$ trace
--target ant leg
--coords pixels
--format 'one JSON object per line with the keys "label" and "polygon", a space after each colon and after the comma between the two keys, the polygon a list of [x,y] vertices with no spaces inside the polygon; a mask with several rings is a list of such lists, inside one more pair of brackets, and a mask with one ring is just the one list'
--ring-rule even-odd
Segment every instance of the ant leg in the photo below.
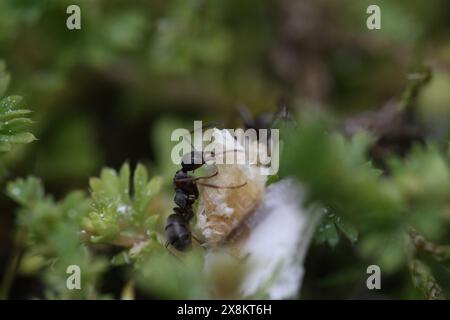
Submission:
{"label": "ant leg", "polygon": [[207,183],[199,182],[197,184],[208,187],[220,189],[235,189],[240,188],[246,185],[248,183],[246,182],[242,183],[244,184],[233,186],[219,186]]}
{"label": "ant leg", "polygon": [[182,259],[170,249],[169,245],[170,247],[170,245],[169,241],[166,241],[165,246],[165,247],[170,254],[179,261],[182,262]]}
{"label": "ant leg", "polygon": [[205,249],[204,244],[205,246],[205,242],[203,242],[199,239],[193,234],[192,233],[192,237],[199,245],[199,246]]}

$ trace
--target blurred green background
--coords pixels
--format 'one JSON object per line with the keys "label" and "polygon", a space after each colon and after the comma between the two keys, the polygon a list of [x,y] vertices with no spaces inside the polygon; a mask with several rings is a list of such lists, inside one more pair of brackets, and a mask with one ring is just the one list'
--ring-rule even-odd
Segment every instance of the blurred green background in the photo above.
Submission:
{"label": "blurred green background", "polygon": [[[89,177],[95,175],[105,165],[117,168],[125,161],[153,164],[154,170],[164,170],[159,151],[170,143],[163,129],[170,123],[192,124],[192,120],[199,119],[229,127],[240,123],[234,107],[244,103],[256,114],[275,111],[278,99],[283,99],[292,110],[326,112],[336,119],[342,119],[366,110],[383,106],[391,99],[400,97],[407,86],[408,74],[424,63],[432,68],[433,79],[421,93],[418,106],[423,123],[429,127],[429,135],[448,142],[450,111],[450,2],[443,0],[398,0],[394,1],[358,0],[171,0],[0,0],[0,59],[4,60],[12,79],[8,94],[19,94],[25,97],[25,105],[33,111],[33,132],[39,140],[29,145],[16,148],[3,159],[8,165],[7,179],[33,174],[44,179],[47,191],[59,197],[76,188],[85,188]],[[302,293],[305,298],[364,298],[367,293],[358,278],[365,279],[364,269],[368,262],[357,258],[352,244],[344,241],[334,248],[323,245],[313,245],[307,261],[305,286]],[[14,205],[2,195],[0,223],[0,253],[2,270],[10,253],[14,223]],[[382,297],[405,298],[421,297],[404,280],[410,276],[399,270],[383,283]],[[66,7],[77,3],[81,8],[82,29],[70,31],[66,27]],[[366,29],[366,9],[371,3],[381,6],[382,30]],[[28,281],[20,282],[14,292],[16,297],[27,297]]]}

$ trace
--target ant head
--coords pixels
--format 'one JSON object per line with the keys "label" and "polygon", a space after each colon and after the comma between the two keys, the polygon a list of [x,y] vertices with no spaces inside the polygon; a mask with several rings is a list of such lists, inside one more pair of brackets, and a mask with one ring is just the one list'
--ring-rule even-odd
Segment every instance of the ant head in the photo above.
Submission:
{"label": "ant head", "polygon": [[205,164],[203,153],[204,152],[195,151],[191,151],[191,152],[184,155],[181,162],[182,170],[186,172],[189,171],[193,171],[199,168]]}

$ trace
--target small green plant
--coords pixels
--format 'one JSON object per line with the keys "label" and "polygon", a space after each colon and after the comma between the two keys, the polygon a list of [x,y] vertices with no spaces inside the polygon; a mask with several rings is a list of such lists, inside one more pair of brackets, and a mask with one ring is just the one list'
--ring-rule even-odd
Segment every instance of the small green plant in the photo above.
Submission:
{"label": "small green plant", "polygon": [[[33,134],[29,132],[32,122],[29,117],[31,112],[29,109],[20,109],[20,103],[22,99],[20,96],[4,96],[9,86],[11,76],[7,73],[5,63],[0,60],[0,162],[0,177],[3,178],[7,171],[7,167],[3,161],[6,153],[12,150],[13,145],[30,143],[36,139]],[[17,249],[3,278],[0,290],[0,297],[6,297],[12,283],[13,275],[20,255]],[[21,240],[22,234],[17,232],[15,241],[18,249],[18,244]]]}
{"label": "small green plant", "polygon": [[[31,110],[21,108],[22,97],[18,96],[4,96],[9,86],[10,80],[10,75],[7,73],[5,63],[0,60],[0,156],[11,150],[14,145],[29,143],[36,140],[35,136],[31,133],[29,131],[33,122],[30,118]],[[3,163],[0,168],[3,175],[6,169],[6,168]]]}
{"label": "small green plant", "polygon": [[[445,291],[441,290],[431,268],[421,258],[417,253],[427,249],[443,267],[448,265],[448,259],[443,257],[449,252],[447,246],[436,246],[431,242],[426,246],[415,241],[408,240],[408,230],[413,227],[416,233],[413,240],[420,236],[435,240],[441,239],[446,232],[448,207],[450,202],[450,160],[446,149],[433,144],[426,146],[415,146],[405,159],[392,156],[388,162],[390,175],[382,175],[369,160],[367,153],[374,140],[366,133],[358,134],[349,140],[336,133],[328,132],[325,122],[305,120],[300,122],[296,128],[289,128],[283,133],[285,146],[290,150],[284,154],[280,165],[281,177],[294,175],[308,187],[310,201],[317,201],[328,207],[329,213],[318,230],[317,238],[319,242],[326,242],[335,247],[338,243],[339,239],[336,227],[354,243],[360,255],[369,261],[378,264],[385,273],[394,273],[409,266],[415,285],[425,291],[428,298],[442,298]],[[360,239],[356,242],[358,233]]]}
{"label": "small green plant", "polygon": [[101,243],[114,242],[126,246],[130,246],[155,236],[156,234],[156,226],[161,215],[148,211],[148,204],[160,191],[162,184],[162,178],[157,176],[153,178],[149,179],[147,171],[143,165],[138,164],[135,171],[132,182],[132,193],[130,183],[130,168],[128,164],[124,164],[118,173],[112,169],[103,169],[99,178],[90,178],[91,195],[93,202],[93,209],[89,214],[89,218],[87,222],[90,235],[89,241],[93,243]]}
{"label": "small green plant", "polygon": [[[158,205],[162,180],[158,175],[150,179],[144,165],[138,164],[131,179],[129,164],[125,163],[118,172],[109,168],[103,169],[99,177],[90,179],[90,197],[79,191],[72,192],[60,201],[55,201],[51,196],[46,195],[41,180],[31,177],[10,182],[7,187],[7,195],[22,207],[17,214],[18,238],[21,257],[18,267],[18,272],[30,275],[38,275],[45,287],[45,297],[53,299],[88,299],[111,298],[111,295],[99,293],[104,275],[110,268],[120,266],[126,268],[128,280],[123,291],[134,297],[134,288],[128,284],[136,282],[138,287],[158,297],[173,298],[209,298],[209,285],[203,271],[203,252],[198,249],[184,255],[183,262],[164,246],[163,225],[167,207]],[[72,264],[80,267],[82,276],[82,290],[67,290],[66,285],[67,274],[65,269]],[[103,248],[100,254],[91,252],[96,248]],[[112,256],[106,248],[117,248]]]}
{"label": "small green plant", "polygon": [[[71,299],[78,298],[91,299],[100,298],[97,291],[100,277],[107,267],[105,258],[92,255],[86,246],[81,243],[80,233],[83,219],[89,212],[91,204],[89,199],[84,193],[75,191],[69,194],[60,201],[56,201],[50,196],[46,195],[41,181],[33,176],[26,179],[19,179],[8,184],[6,194],[22,206],[17,215],[19,250],[23,253],[18,268],[18,272],[29,275],[38,274],[45,287],[45,298]],[[82,286],[81,290],[67,290],[66,285],[67,274],[66,270],[69,265],[78,265],[83,272],[81,280]]]}

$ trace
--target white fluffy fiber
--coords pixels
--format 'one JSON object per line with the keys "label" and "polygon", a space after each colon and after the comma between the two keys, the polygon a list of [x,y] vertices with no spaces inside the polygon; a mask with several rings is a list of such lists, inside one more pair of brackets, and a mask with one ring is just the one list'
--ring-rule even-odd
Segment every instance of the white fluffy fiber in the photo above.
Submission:
{"label": "white fluffy fiber", "polygon": [[304,192],[300,186],[291,179],[287,179],[273,184],[267,188],[262,204],[254,214],[265,217],[256,225],[243,247],[242,254],[248,256],[249,271],[242,286],[244,296],[251,296],[263,290],[271,299],[285,299],[297,297],[304,272],[303,262],[316,225],[320,217],[320,212],[305,209],[301,206],[304,196]]}

